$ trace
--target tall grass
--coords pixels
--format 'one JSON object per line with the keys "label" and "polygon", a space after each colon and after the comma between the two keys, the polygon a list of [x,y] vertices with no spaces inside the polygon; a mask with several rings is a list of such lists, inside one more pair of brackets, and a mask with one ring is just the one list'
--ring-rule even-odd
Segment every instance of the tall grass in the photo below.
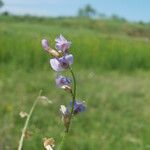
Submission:
{"label": "tall grass", "polygon": [[[117,34],[115,35],[101,32],[101,28],[100,30],[89,29],[88,24],[83,29],[83,25],[79,28],[73,28],[67,25],[62,26],[58,25],[50,24],[40,24],[40,22],[24,22],[18,21],[20,22],[11,21],[9,24],[6,20],[1,22],[0,23],[0,64],[1,66],[6,64],[12,67],[16,68],[20,67],[24,67],[24,69],[31,70],[37,68],[45,67],[47,62],[47,56],[44,55],[41,47],[40,42],[43,37],[52,37],[50,39],[53,46],[54,42],[52,40],[57,34],[61,33],[73,42],[72,45],[72,51],[75,55],[75,59],[77,62],[77,66],[83,66],[91,68],[97,68],[107,70],[114,70],[112,69],[121,70],[132,70],[140,68],[146,70],[150,68],[149,57],[150,59],[150,47],[149,40],[144,38],[129,37],[125,35]],[[110,30],[109,26],[106,30]],[[75,22],[69,22],[72,24]]]}

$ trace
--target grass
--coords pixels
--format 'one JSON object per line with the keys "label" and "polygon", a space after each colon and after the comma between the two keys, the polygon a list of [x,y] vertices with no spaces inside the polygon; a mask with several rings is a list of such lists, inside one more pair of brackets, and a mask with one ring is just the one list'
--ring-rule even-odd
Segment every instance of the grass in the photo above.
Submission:
{"label": "grass", "polygon": [[[149,137],[150,133],[149,126],[150,123],[149,118],[150,117],[149,110],[150,105],[149,96],[150,98],[149,89],[150,84],[149,79],[150,72],[137,72],[126,74],[115,72],[104,72],[100,74],[89,70],[79,70],[78,75],[78,98],[86,101],[87,105],[87,111],[73,120],[70,136],[66,142],[65,150],[76,150],[77,148],[80,150],[86,149],[93,150],[101,148],[102,149],[129,149],[148,149],[149,145]],[[19,117],[19,112],[22,110],[28,112],[34,100],[37,96],[41,88],[43,91],[43,95],[46,95],[53,103],[49,105],[43,105],[40,101],[32,117],[28,130],[32,133],[31,137],[25,140],[25,145],[24,149],[35,149],[37,148],[42,149],[42,138],[46,136],[53,136],[56,140],[57,145],[60,141],[61,135],[63,128],[60,118],[59,111],[59,106],[62,104],[68,104],[70,97],[60,90],[55,88],[54,81],[53,82],[54,74],[50,71],[43,71],[31,73],[26,73],[21,70],[12,73],[6,76],[6,74],[1,74],[1,93],[0,97],[1,101],[1,117],[2,119],[1,136],[0,140],[2,145],[2,149],[16,149],[21,132],[24,120]]]}
{"label": "grass", "polygon": [[[142,69],[146,70],[150,68],[149,57],[150,59],[150,50],[149,40],[146,36],[141,38],[136,36],[134,38],[127,35],[120,29],[123,33],[101,32],[101,29],[97,30],[89,28],[88,25],[93,23],[92,22],[85,24],[84,28],[81,21],[81,27],[76,29],[74,27],[63,24],[61,26],[58,22],[58,25],[53,24],[53,19],[51,24],[41,24],[38,22],[30,22],[22,21],[18,22],[12,21],[9,24],[7,20],[0,22],[0,45],[2,45],[0,48],[0,64],[2,65],[7,63],[13,66],[22,67],[22,66],[28,70],[35,68],[40,68],[46,65],[48,57],[44,55],[41,46],[41,38],[45,37],[49,39],[54,47],[54,39],[57,35],[61,33],[72,41],[72,52],[75,56],[76,64],[80,67],[96,68],[100,68],[104,70],[131,70]],[[110,30],[108,25],[110,22],[105,22],[106,26],[106,30]],[[69,24],[75,24],[75,22],[70,20]],[[115,27],[119,27],[120,23]],[[146,25],[145,29],[146,28],[150,29]],[[97,22],[102,24],[104,22]],[[135,30],[137,27],[135,24]]]}
{"label": "grass", "polygon": [[[82,100],[85,100],[87,105],[87,111],[74,119],[71,127],[71,131],[65,143],[64,150],[94,150],[98,149],[107,150],[146,150],[150,149],[150,131],[149,127],[150,123],[149,119],[150,115],[149,111],[150,103],[149,99],[150,95],[149,91],[150,83],[149,77],[150,73],[149,69],[150,65],[149,61],[150,55],[150,51],[149,40],[146,35],[142,36],[129,36],[121,27],[124,25],[120,23],[114,23],[110,21],[100,22],[94,22],[97,24],[107,24],[106,31],[101,32],[96,24],[95,28],[90,28],[91,24],[87,20],[83,27],[81,20],[77,22],[73,20],[61,20],[58,25],[53,24],[59,20],[52,20],[52,24],[50,24],[51,20],[40,21],[34,20],[17,20],[13,18],[4,17],[0,23],[0,99],[1,103],[0,108],[0,116],[1,120],[0,129],[0,149],[7,150],[17,149],[18,143],[23,125],[25,120],[19,117],[19,111],[27,111],[28,113],[41,88],[43,90],[42,94],[48,97],[52,102],[52,104],[46,104],[42,101],[39,102],[34,112],[29,125],[28,131],[31,132],[31,136],[26,139],[24,145],[24,149],[43,149],[42,140],[45,137],[55,137],[57,147],[60,142],[63,128],[59,111],[59,107],[62,103],[68,105],[70,98],[66,93],[56,88],[54,81],[55,73],[49,67],[49,58],[42,50],[40,42],[43,37],[49,38],[53,46],[54,44],[54,39],[57,34],[62,33],[73,42],[71,50],[75,57],[75,61],[73,65],[77,79],[77,97]],[[132,24],[134,29],[140,26],[144,30],[149,30],[149,25]],[[116,27],[120,27],[119,32],[114,33],[112,28]],[[76,24],[80,27],[75,30]],[[132,26],[126,22],[127,26]]]}

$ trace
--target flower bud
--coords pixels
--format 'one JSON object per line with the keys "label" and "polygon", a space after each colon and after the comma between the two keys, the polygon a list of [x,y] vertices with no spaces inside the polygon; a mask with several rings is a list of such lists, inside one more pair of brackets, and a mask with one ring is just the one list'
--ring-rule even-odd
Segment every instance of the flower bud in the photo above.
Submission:
{"label": "flower bud", "polygon": [[50,47],[47,39],[43,39],[41,42],[42,44],[42,48],[43,46],[44,50],[48,52],[48,51]]}

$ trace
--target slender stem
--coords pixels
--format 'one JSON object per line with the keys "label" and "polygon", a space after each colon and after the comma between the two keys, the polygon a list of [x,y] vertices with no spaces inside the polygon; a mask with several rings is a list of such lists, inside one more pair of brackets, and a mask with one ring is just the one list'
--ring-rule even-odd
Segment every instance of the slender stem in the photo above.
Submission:
{"label": "slender stem", "polygon": [[18,150],[22,150],[23,144],[24,139],[28,125],[32,114],[35,107],[38,101],[39,97],[40,95],[41,97],[42,89],[39,94],[39,95],[34,102],[30,111],[28,115],[23,129],[22,132],[21,139],[20,137],[19,143]]}
{"label": "slender stem", "polygon": [[74,110],[74,106],[76,97],[76,81],[74,73],[71,67],[70,70],[70,71],[72,75],[73,79],[73,92],[71,93],[72,95],[72,102],[71,113],[69,118],[69,122],[67,127],[66,130],[67,134],[69,131],[70,125],[73,114]]}
{"label": "slender stem", "polygon": [[67,134],[66,131],[63,136],[59,147],[58,150],[61,150],[64,144],[65,138]]}
{"label": "slender stem", "polygon": [[72,75],[73,79],[74,90],[73,95],[74,95],[73,98],[74,100],[76,96],[76,81],[74,73],[71,67],[70,70],[70,71]]}
{"label": "slender stem", "polygon": [[61,143],[59,149],[60,150],[61,150],[64,144],[65,139],[67,134],[68,134],[70,126],[71,120],[73,115],[74,109],[74,105],[76,97],[76,81],[74,73],[72,69],[73,68],[69,68],[73,79],[73,92],[71,92],[72,99],[72,103],[71,112],[69,118],[69,122],[67,128],[66,126],[66,130],[62,138]]}

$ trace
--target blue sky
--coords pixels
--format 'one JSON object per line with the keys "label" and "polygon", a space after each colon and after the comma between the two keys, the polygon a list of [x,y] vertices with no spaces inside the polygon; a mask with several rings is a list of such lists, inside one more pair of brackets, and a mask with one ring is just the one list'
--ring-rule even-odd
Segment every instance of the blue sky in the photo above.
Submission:
{"label": "blue sky", "polygon": [[24,14],[29,14],[41,16],[65,16],[63,15],[69,16],[73,16],[77,14],[77,9],[81,8],[87,4],[92,4],[90,5],[98,11],[98,12],[106,14],[108,16],[113,15],[111,14],[116,14],[127,19],[131,21],[139,21],[141,20],[146,22],[150,22],[150,0],[3,0],[5,4],[1,11],[6,11],[6,10],[12,13],[17,14],[23,15]]}

